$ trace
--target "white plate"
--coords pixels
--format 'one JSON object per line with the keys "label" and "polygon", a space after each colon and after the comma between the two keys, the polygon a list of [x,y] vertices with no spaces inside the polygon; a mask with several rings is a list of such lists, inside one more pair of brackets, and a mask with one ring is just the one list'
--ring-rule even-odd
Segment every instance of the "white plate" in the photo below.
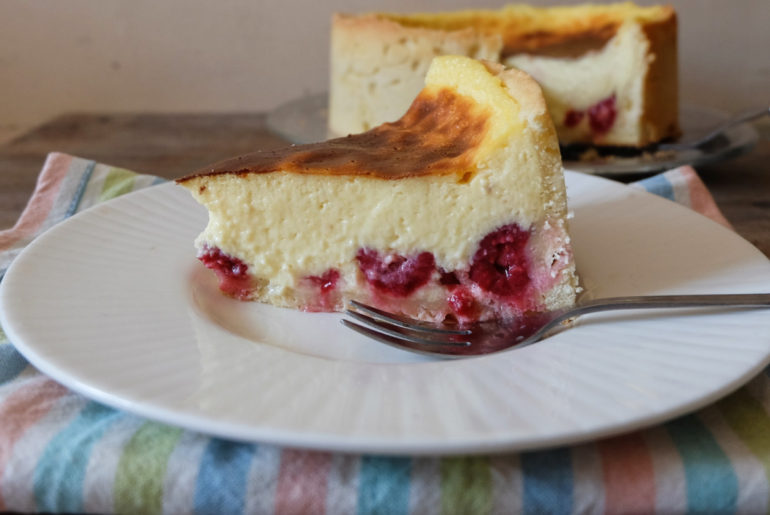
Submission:
{"label": "white plate", "polygon": [[[705,405],[735,389],[761,370],[770,356],[770,316],[763,310],[678,314],[617,313],[587,316],[574,328],[534,346],[490,356],[454,361],[432,361],[372,342],[340,326],[338,315],[304,313],[229,300],[218,293],[214,278],[195,260],[192,240],[205,224],[206,214],[181,187],[170,183],[131,194],[83,212],[39,237],[13,262],[0,287],[2,326],[20,351],[44,373],[92,399],[147,417],[226,438],[332,450],[380,453],[448,454],[519,450],[572,443],[653,424]],[[770,263],[760,252],[732,232],[676,204],[613,182],[583,174],[567,173],[573,217],[572,232],[578,266],[590,295],[770,291]]]}
{"label": "white plate", "polygon": [[[581,160],[576,156],[580,152],[573,150],[564,154],[564,167],[580,172],[612,177],[659,172],[687,164],[697,166],[717,162],[744,154],[753,149],[758,140],[758,134],[750,123],[741,123],[725,131],[724,136],[699,149],[682,149],[663,152],[633,152],[627,149],[614,152],[610,149],[602,150],[603,155],[587,160]],[[268,114],[267,123],[272,130],[287,140],[299,144],[327,140],[327,93],[302,97],[283,104]],[[696,141],[728,118],[728,114],[702,106],[684,105],[680,107],[681,142]]]}

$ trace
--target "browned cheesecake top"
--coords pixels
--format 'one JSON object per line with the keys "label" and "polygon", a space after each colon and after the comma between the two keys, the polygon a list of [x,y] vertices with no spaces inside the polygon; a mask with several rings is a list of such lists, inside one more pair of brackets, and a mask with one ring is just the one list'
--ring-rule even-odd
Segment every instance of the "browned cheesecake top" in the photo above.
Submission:
{"label": "browned cheesecake top", "polygon": [[564,32],[554,32],[538,31],[527,33],[518,33],[510,31],[504,33],[503,48],[501,54],[501,58],[523,53],[534,55],[557,57],[575,57],[580,56],[592,50],[601,49],[617,32],[619,24],[611,22],[570,33]]}
{"label": "browned cheesecake top", "polygon": [[475,154],[487,131],[490,114],[487,108],[449,88],[426,88],[420,93],[404,116],[395,122],[384,124],[363,133],[312,144],[291,146],[273,150],[260,151],[229,159],[209,166],[177,181],[181,184],[194,177],[224,174],[237,174],[266,173],[280,171],[307,174],[342,175],[362,175],[386,179],[396,179],[418,176],[456,174],[460,181],[468,180],[475,170]]}
{"label": "browned cheesecake top", "polygon": [[408,27],[417,27],[444,30],[460,30],[470,28],[489,34],[500,34],[502,38],[501,58],[521,53],[559,57],[573,57],[601,48],[613,37],[624,22],[633,19],[645,24],[675,22],[676,15],[674,9],[669,6],[640,7],[630,3],[620,3],[607,5],[585,5],[536,8],[525,5],[510,5],[498,10],[468,10],[438,13],[397,14],[383,13],[377,15]]}

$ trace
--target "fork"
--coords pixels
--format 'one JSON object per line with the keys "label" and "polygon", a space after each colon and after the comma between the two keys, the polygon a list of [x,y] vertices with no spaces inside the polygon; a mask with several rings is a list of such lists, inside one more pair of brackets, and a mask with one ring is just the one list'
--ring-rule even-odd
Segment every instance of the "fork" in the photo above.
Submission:
{"label": "fork", "polygon": [[656,148],[660,150],[669,150],[678,151],[696,149],[705,145],[715,139],[729,129],[739,124],[754,120],[770,114],[770,107],[766,106],[756,109],[748,110],[731,117],[715,127],[702,137],[694,141],[674,143],[664,143],[658,144]]}
{"label": "fork", "polygon": [[675,295],[615,297],[583,301],[569,308],[543,312],[529,313],[510,321],[479,322],[465,326],[426,323],[404,316],[387,312],[354,300],[349,301],[345,314],[354,320],[342,319],[343,325],[366,336],[391,346],[419,354],[449,358],[459,358],[493,353],[514,347],[518,349],[538,342],[560,325],[565,326],[578,316],[601,311],[643,309],[702,308],[732,307],[770,308],[770,293],[753,294]]}

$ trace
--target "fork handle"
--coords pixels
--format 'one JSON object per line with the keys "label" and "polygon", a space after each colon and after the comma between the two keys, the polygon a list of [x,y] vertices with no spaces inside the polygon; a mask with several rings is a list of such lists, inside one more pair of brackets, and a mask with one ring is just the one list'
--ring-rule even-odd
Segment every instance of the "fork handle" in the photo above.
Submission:
{"label": "fork handle", "polygon": [[721,294],[687,295],[632,296],[596,299],[580,303],[576,308],[579,314],[608,310],[658,308],[716,307],[727,307],[731,306],[742,307],[770,307],[770,294],[766,293],[758,294]]}
{"label": "fork handle", "polygon": [[739,124],[754,120],[766,115],[770,115],[770,107],[763,107],[756,109],[750,110],[739,114],[726,120],[721,124],[713,129],[708,133],[695,141],[680,143],[661,144],[657,147],[663,150],[674,150],[696,148],[712,140],[725,131]]}
{"label": "fork handle", "polygon": [[770,114],[770,107],[764,107],[743,112],[733,118],[726,121],[721,125],[699,140],[698,140],[697,144],[701,144],[714,138],[721,133],[730,128],[741,123],[751,121]]}

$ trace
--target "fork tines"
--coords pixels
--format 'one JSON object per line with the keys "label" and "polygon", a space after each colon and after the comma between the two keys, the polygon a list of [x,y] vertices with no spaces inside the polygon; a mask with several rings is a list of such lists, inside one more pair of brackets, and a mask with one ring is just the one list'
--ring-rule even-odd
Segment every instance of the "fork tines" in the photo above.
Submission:
{"label": "fork tines", "polygon": [[361,323],[360,324],[347,320],[341,321],[344,325],[360,333],[385,343],[397,345],[405,340],[418,345],[434,346],[439,345],[457,347],[466,347],[472,344],[466,337],[470,335],[472,331],[465,329],[455,329],[440,327],[383,311],[356,301],[350,301],[345,314]]}

